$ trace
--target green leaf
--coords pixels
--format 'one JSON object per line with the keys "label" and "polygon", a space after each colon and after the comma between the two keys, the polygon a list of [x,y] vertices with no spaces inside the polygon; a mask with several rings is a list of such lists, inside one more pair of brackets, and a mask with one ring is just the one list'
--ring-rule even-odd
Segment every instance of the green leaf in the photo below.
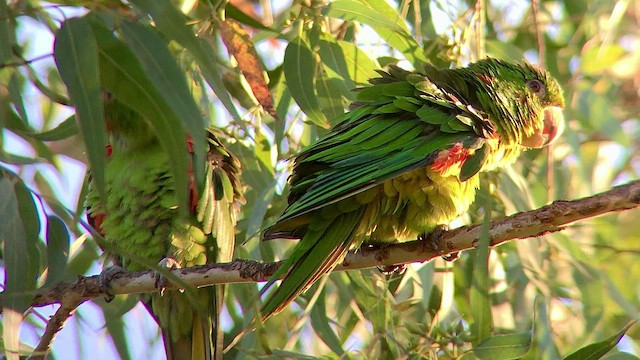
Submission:
{"label": "green leaf", "polygon": [[620,44],[605,44],[604,45],[590,46],[586,47],[581,58],[580,70],[586,75],[594,75],[599,74],[612,67],[618,60],[624,56],[627,52]]}
{"label": "green leaf", "polygon": [[335,39],[325,36],[319,42],[319,55],[324,69],[327,73],[327,78],[335,78],[341,80],[342,82],[341,92],[348,98],[352,100],[355,96],[350,90],[357,86],[350,75],[349,68],[342,48]]}
{"label": "green leaf", "polygon": [[37,158],[25,157],[8,153],[2,151],[0,154],[0,162],[4,162],[9,164],[18,165],[23,165],[36,164],[45,160],[41,158]]}
{"label": "green leaf", "polygon": [[316,82],[316,89],[318,96],[318,101],[323,112],[330,121],[333,126],[336,120],[344,114],[344,109],[345,105],[343,103],[339,83],[340,85],[340,80],[336,79],[330,79],[323,72],[318,78]]}
{"label": "green leaf", "polygon": [[322,291],[315,305],[312,309],[310,314],[312,327],[316,333],[335,354],[342,356],[345,352],[339,339],[329,324],[330,320],[327,316],[326,311],[325,298],[326,300],[325,292],[325,288],[323,287]]}
{"label": "green leaf", "polygon": [[241,119],[230,97],[226,90],[220,76],[221,70],[215,65],[216,53],[209,43],[205,39],[197,38],[194,33],[187,25],[185,16],[172,4],[170,0],[133,0],[132,3],[144,10],[154,19],[156,27],[163,35],[169,39],[174,40],[190,52],[198,64],[207,82],[230,114],[236,119]]}
{"label": "green leaf", "polygon": [[251,27],[271,32],[278,34],[281,32],[277,30],[269,27],[268,27],[246,14],[229,2],[225,7],[225,13],[227,17],[235,20]]}
{"label": "green leaf", "polygon": [[530,349],[532,341],[532,336],[530,332],[526,332],[522,333],[518,333],[499,335],[495,335],[487,338],[472,349],[474,355],[480,359],[503,360],[514,359],[518,359],[524,356]]}
{"label": "green leaf", "polygon": [[25,125],[25,127],[29,125],[29,120],[26,108],[25,107],[22,91],[23,85],[22,83],[23,81],[22,75],[18,72],[14,72],[11,75],[8,86],[10,98],[13,105],[17,112],[19,117]]}
{"label": "green leaf", "polygon": [[193,146],[195,158],[193,162],[196,178],[201,185],[204,179],[205,150],[206,152],[205,141],[206,133],[204,129],[204,121],[188,87],[184,72],[178,66],[169,50],[165,41],[154,31],[137,23],[126,21],[121,24],[124,40],[143,66],[145,72],[155,87],[180,120],[189,133],[194,142]]}
{"label": "green leaf", "polygon": [[585,325],[587,329],[594,329],[602,318],[605,308],[604,302],[605,298],[604,294],[602,290],[605,285],[600,275],[600,271],[584,262],[577,262],[573,268],[573,277],[576,285],[581,295],[582,310],[584,318],[587,321]]}
{"label": "green leaf", "polygon": [[95,299],[92,301],[101,308],[105,322],[105,326],[117,350],[120,359],[126,360],[132,358],[130,353],[128,341],[128,335],[126,331],[126,325],[123,320],[123,315],[137,305],[138,301],[138,296],[126,295],[124,296],[118,296],[111,302],[107,304],[103,299]]}
{"label": "green leaf", "polygon": [[488,200],[484,206],[485,215],[481,230],[480,238],[477,246],[472,278],[472,284],[470,293],[471,305],[471,314],[474,320],[473,327],[477,336],[477,343],[480,343],[491,336],[492,327],[491,306],[491,297],[489,293],[489,273],[488,269],[490,250],[490,243],[489,228],[491,220],[491,212],[490,203]]}
{"label": "green leaf", "polygon": [[4,44],[0,48],[0,63],[3,64],[9,62],[13,56],[12,50],[15,43],[15,22],[13,14],[12,16],[13,9],[10,9],[7,2],[0,2],[0,44]]}
{"label": "green leaf", "polygon": [[350,21],[356,21],[370,26],[392,47],[399,51],[417,68],[420,63],[427,63],[428,61],[421,47],[412,36],[403,18],[398,14],[396,10],[383,0],[370,0],[366,1],[356,0],[339,0],[333,2],[326,7],[324,13],[329,16],[339,19]]}
{"label": "green leaf", "polygon": [[103,118],[102,93],[100,85],[100,79],[98,53],[98,47],[90,25],[84,18],[73,18],[64,22],[56,34],[54,46],[54,57],[61,77],[67,87],[70,98],[76,109],[76,118],[79,122],[81,132],[84,140],[96,187],[104,202],[105,192],[106,141],[105,136],[106,128]]}
{"label": "green leaf", "polygon": [[263,189],[258,196],[254,199],[253,204],[246,229],[246,232],[250,238],[252,236],[255,234],[259,234],[261,229],[262,224],[267,211],[273,199],[275,192],[275,183],[271,186],[270,186]]}
{"label": "green leaf", "polygon": [[44,132],[31,134],[30,136],[36,139],[43,141],[55,141],[62,140],[77,134],[78,132],[78,127],[76,121],[76,116],[72,115],[52,129]]}
{"label": "green leaf", "polygon": [[636,360],[640,359],[640,358],[632,354],[625,352],[617,352],[619,353],[608,354],[601,359],[604,360]]}
{"label": "green leaf", "polygon": [[482,146],[481,148],[477,149],[473,155],[464,162],[461,168],[459,177],[462,182],[467,180],[478,173],[484,164],[489,154],[486,146]]}
{"label": "green leaf", "polygon": [[487,50],[487,54],[493,57],[509,61],[521,61],[524,57],[524,51],[512,43],[496,40],[487,40],[486,43]]}
{"label": "green leaf", "polygon": [[286,81],[292,96],[301,109],[315,125],[325,128],[329,128],[329,124],[321,111],[314,89],[315,88],[314,79],[316,71],[316,62],[314,58],[314,54],[304,40],[298,37],[291,41],[286,48],[284,58],[284,70]]}
{"label": "green leaf", "polygon": [[[345,86],[348,90],[354,89],[356,84],[361,85],[368,84],[368,80],[373,77],[378,77],[379,75],[376,71],[380,66],[363,51],[354,44],[349,42],[335,40],[327,36],[319,41],[319,55],[330,78],[337,77],[344,80]],[[348,98],[354,98],[353,94]]]}
{"label": "green leaf", "polygon": [[62,280],[66,267],[69,254],[69,233],[65,224],[59,217],[51,215],[47,217],[47,263],[48,267],[47,278],[45,286],[50,286]]}
{"label": "green leaf", "polygon": [[599,359],[615,347],[630,327],[637,323],[633,320],[617,333],[602,341],[590,344],[578,350],[564,358],[564,360],[595,360]]}
{"label": "green leaf", "polygon": [[5,271],[5,284],[3,306],[21,312],[29,306],[30,296],[26,293],[35,289],[39,262],[39,254],[37,246],[40,223],[36,206],[31,193],[22,182],[15,175],[0,169],[0,240],[2,244],[3,263]]}
{"label": "green leaf", "polygon": [[338,0],[330,3],[325,10],[325,15],[347,21],[357,21],[363,24],[367,24],[376,30],[382,28],[400,30],[408,32],[408,28],[396,10],[383,0],[370,0],[366,1],[352,0]]}
{"label": "green leaf", "polygon": [[117,100],[136,111],[152,125],[164,150],[168,154],[171,171],[176,183],[176,194],[180,210],[186,212],[188,208],[187,163],[187,151],[176,151],[176,149],[187,149],[186,139],[180,118],[180,114],[175,113],[165,97],[159,93],[134,55],[124,43],[114,37],[111,32],[98,23],[93,22],[93,31],[98,43],[100,59],[100,73],[104,87],[115,96]]}
{"label": "green leaf", "polygon": [[3,348],[17,351],[20,345],[19,334],[20,325],[22,321],[22,312],[28,305],[26,296],[18,296],[26,290],[27,273],[24,269],[23,257],[27,252],[24,225],[18,211],[18,201],[13,186],[14,178],[3,171],[0,174],[0,240],[2,244],[5,275],[5,286],[3,296]]}

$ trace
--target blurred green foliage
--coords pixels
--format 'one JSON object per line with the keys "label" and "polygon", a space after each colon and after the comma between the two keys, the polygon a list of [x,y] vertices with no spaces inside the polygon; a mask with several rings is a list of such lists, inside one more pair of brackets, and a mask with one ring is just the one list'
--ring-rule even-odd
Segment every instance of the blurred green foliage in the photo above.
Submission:
{"label": "blurred green foliage", "polygon": [[[264,0],[207,1],[17,0],[0,3],[0,240],[5,296],[2,347],[29,352],[38,337],[17,337],[21,313],[28,307],[29,293],[38,288],[99,271],[100,251],[83,223],[85,185],[68,188],[71,168],[76,179],[85,175],[77,166],[91,162],[95,177],[103,173],[105,133],[96,104],[76,100],[101,87],[130,94],[133,101],[141,102],[167,149],[184,143],[184,134],[206,126],[218,127],[241,162],[247,202],[239,221],[237,257],[269,261],[284,258],[290,241],[258,242],[259,230],[273,222],[286,206],[286,180],[291,156],[326,132],[353,99],[351,90],[375,74],[375,69],[391,63],[417,69],[424,60],[440,66],[461,66],[484,55],[543,64],[563,83],[566,100],[566,130],[561,140],[548,149],[527,152],[513,168],[487,175],[475,205],[458,223],[481,223],[486,214],[495,217],[535,208],[556,199],[577,199],[638,178],[640,154],[640,1],[475,1],[294,0],[290,3]],[[335,273],[318,283],[289,308],[246,337],[226,355],[230,358],[326,356],[330,358],[405,359],[423,358],[542,359],[599,357],[609,351],[607,359],[631,359],[640,353],[640,329],[632,326],[619,344],[629,321],[640,318],[640,229],[638,209],[580,222],[559,233],[463,253],[454,264],[439,261],[409,266],[403,275],[383,275],[375,270]],[[135,306],[135,296],[122,297],[110,304],[95,299],[106,320],[92,327],[77,327],[73,335],[78,354],[109,336],[121,359],[150,354],[153,337],[146,343],[134,342],[121,316]],[[225,317],[228,342],[249,323],[258,292],[258,284],[231,285]],[[239,44],[254,47],[257,55],[229,54],[219,35],[223,17],[242,23],[253,42]],[[22,326],[42,335],[46,319],[34,308],[27,311]],[[248,58],[265,79],[247,81],[240,68]],[[170,84],[186,77],[190,94],[174,92]],[[87,321],[86,304],[71,321]],[[174,173],[182,169],[178,154],[172,154]],[[113,62],[113,67],[97,71],[96,62]],[[271,99],[254,93],[267,85]],[[65,358],[65,352],[54,345],[53,357]],[[488,291],[476,291],[478,280],[486,284]],[[274,108],[263,108],[271,100]]]}

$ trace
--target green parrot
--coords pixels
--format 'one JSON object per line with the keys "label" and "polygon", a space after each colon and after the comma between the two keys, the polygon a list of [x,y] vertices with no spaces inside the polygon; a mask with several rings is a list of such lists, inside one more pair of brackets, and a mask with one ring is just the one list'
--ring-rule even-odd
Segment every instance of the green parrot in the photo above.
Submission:
{"label": "green parrot", "polygon": [[[235,226],[240,204],[244,203],[239,179],[240,164],[236,157],[225,148],[212,131],[208,132],[208,147],[204,189],[198,192],[194,175],[190,173],[189,188],[190,200],[188,217],[183,216],[179,210],[168,158],[149,123],[137,113],[106,93],[104,103],[106,124],[110,139],[106,169],[106,203],[102,202],[94,184],[90,182],[87,202],[89,221],[107,240],[125,251],[170,267],[186,267],[208,263],[232,261],[235,242]],[[222,357],[223,331],[218,325],[225,290],[221,285],[195,290],[196,305],[181,291],[170,291],[142,296],[142,300],[161,328],[168,359],[218,359]],[[144,270],[144,265],[119,257],[113,262],[131,271]],[[188,139],[188,147],[181,151],[192,152],[192,142]]]}
{"label": "green parrot", "polygon": [[262,319],[279,312],[323,275],[331,271],[343,258],[349,249],[364,244],[377,244],[423,238],[438,226],[447,224],[466,211],[474,200],[479,183],[479,173],[505,166],[515,161],[523,150],[542,147],[553,141],[562,132],[564,99],[559,84],[548,72],[531,65],[514,63],[489,58],[471,64],[464,68],[440,69],[426,64],[423,72],[410,72],[393,65],[368,82],[372,85],[358,89],[357,100],[353,107],[329,133],[297,155],[290,180],[289,205],[274,225],[266,229],[262,239],[300,239],[281,267],[261,291],[263,295],[280,277],[285,276],[278,288],[269,293],[261,308]]}

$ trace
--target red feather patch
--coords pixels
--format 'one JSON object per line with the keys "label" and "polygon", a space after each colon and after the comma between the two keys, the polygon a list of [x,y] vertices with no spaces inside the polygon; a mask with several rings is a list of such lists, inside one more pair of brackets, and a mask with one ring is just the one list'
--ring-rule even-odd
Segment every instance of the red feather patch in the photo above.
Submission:
{"label": "red feather patch", "polygon": [[[196,214],[199,200],[197,185],[194,174],[192,158],[188,165],[189,185],[189,207],[192,214]],[[187,150],[190,154],[194,154],[194,143],[192,138],[188,133],[186,138],[187,146]]]}
{"label": "red feather patch", "polygon": [[461,164],[470,157],[469,149],[465,148],[462,143],[456,143],[448,150],[443,150],[438,153],[431,167],[431,169],[437,172],[442,173],[446,172],[450,167],[457,164]]}

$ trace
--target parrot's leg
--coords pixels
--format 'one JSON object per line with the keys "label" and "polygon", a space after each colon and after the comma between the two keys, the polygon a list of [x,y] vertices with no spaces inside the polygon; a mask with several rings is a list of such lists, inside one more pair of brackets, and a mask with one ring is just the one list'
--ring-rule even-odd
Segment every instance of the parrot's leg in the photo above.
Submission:
{"label": "parrot's leg", "polygon": [[99,275],[99,287],[106,295],[104,299],[107,303],[112,301],[114,299],[115,295],[111,292],[110,287],[110,283],[116,275],[125,272],[124,268],[120,266],[116,265],[112,265],[107,267],[103,269]]}
{"label": "parrot's leg", "polygon": [[[439,253],[443,253],[443,252],[438,245],[438,241],[444,232],[449,230],[448,225],[437,225],[432,231],[428,233],[424,233],[418,236],[418,240],[424,241],[432,247],[435,251]],[[444,260],[450,262],[455,260],[459,257],[460,253],[458,252],[442,255],[441,256]]]}
{"label": "parrot's leg", "polygon": [[[173,258],[168,257],[161,260],[158,264],[158,266],[171,270],[181,268],[180,264]],[[155,278],[155,287],[160,290],[161,297],[163,295],[167,284],[167,279],[161,274],[156,272],[154,276]]]}

